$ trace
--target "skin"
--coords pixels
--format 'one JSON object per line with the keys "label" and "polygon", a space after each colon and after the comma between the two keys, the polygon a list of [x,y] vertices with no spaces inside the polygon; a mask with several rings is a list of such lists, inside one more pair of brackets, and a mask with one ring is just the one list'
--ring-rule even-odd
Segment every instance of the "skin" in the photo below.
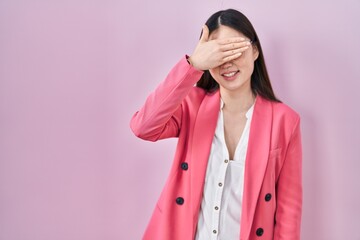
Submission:
{"label": "skin", "polygon": [[251,44],[249,40],[245,35],[238,31],[229,27],[221,25],[218,29],[214,30],[210,35],[207,26],[203,26],[203,34],[193,53],[189,59],[193,66],[200,70],[209,70],[211,75],[220,86],[220,94],[224,104],[223,112],[224,120],[225,141],[228,149],[230,159],[234,159],[234,154],[247,120],[245,115],[248,110],[253,104],[255,100],[255,96],[251,89],[251,78],[254,68],[254,63],[259,54],[257,48]]}

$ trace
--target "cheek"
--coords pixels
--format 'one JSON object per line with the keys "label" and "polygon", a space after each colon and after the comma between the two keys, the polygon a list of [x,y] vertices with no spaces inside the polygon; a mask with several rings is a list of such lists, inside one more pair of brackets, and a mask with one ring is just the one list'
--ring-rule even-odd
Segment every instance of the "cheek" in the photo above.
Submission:
{"label": "cheek", "polygon": [[249,70],[252,71],[254,67],[254,62],[251,60],[249,60],[244,63],[244,67]]}
{"label": "cheek", "polygon": [[220,82],[218,80],[220,76],[219,71],[219,69],[217,68],[213,68],[215,69],[210,69],[209,72],[212,77],[213,77],[216,82]]}
{"label": "cheek", "polygon": [[250,57],[248,58],[243,58],[240,60],[239,60],[238,64],[239,68],[243,70],[244,72],[244,70],[249,71],[252,73],[254,68],[254,60]]}

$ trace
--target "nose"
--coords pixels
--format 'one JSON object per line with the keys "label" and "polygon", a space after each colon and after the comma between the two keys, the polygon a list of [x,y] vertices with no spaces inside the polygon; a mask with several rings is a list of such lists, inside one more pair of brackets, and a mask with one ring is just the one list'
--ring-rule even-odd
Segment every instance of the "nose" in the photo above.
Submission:
{"label": "nose", "polygon": [[225,62],[225,63],[221,65],[221,68],[225,69],[231,67],[232,66],[232,62]]}

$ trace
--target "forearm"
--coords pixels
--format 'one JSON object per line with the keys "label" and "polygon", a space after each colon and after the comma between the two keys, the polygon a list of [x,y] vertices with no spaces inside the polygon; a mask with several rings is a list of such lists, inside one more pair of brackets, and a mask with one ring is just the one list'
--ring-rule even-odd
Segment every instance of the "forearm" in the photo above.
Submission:
{"label": "forearm", "polygon": [[194,85],[200,78],[203,73],[202,71],[197,70],[189,64],[184,57],[174,66],[165,79],[147,98],[144,105],[133,116],[130,123],[130,126],[135,135],[146,140],[155,141],[161,138],[178,136],[177,135],[181,125],[181,116],[182,112],[180,106],[182,102]]}

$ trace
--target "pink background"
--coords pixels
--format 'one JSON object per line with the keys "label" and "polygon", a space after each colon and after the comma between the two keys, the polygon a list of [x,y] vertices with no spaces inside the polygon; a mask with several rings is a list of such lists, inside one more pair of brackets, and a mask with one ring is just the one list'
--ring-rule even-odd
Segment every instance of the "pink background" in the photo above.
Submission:
{"label": "pink background", "polygon": [[49,1],[1,0],[0,5],[0,240],[91,240],[140,239],[168,173],[176,144],[176,139],[151,143],[134,138],[128,126],[132,115],[141,105],[151,90],[162,80],[173,65],[183,56],[192,52],[200,33],[201,26],[214,11],[230,7],[243,11],[253,23],[261,40],[274,88],[278,96],[301,114],[304,151],[303,175],[304,179],[304,204],[302,234],[303,240],[360,240],[360,234],[360,156],[360,111],[358,93],[360,77],[360,14],[360,2],[355,0],[317,1],[290,1],[286,0],[266,1],[250,0],[147,1],[79,0]]}

